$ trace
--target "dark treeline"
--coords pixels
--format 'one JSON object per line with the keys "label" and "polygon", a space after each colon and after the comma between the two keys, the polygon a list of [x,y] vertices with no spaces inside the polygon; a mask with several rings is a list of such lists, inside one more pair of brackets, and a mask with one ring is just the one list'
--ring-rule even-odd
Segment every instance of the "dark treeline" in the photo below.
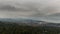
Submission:
{"label": "dark treeline", "polygon": [[38,26],[34,27],[36,26],[23,25],[18,25],[17,23],[13,23],[1,22],[0,20],[0,34],[60,34],[60,28],[59,27],[55,27],[43,26]]}

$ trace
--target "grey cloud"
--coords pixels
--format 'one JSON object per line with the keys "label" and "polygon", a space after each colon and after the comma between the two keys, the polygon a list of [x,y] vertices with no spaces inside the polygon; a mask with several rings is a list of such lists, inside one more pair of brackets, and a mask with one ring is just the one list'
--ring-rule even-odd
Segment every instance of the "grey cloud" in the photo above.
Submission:
{"label": "grey cloud", "polygon": [[[48,4],[46,2],[48,2],[48,1],[45,1],[43,0],[42,2],[40,1],[40,3],[37,2],[32,2],[32,1],[30,1],[28,2],[28,1],[22,2],[22,3],[18,3],[13,1],[11,4],[10,2],[1,3],[0,9],[3,12],[3,11],[8,12],[8,15],[10,15],[10,12],[14,16],[14,15],[18,15],[21,16],[22,15],[22,16],[27,16],[27,17],[41,17],[41,16],[45,16],[45,15],[51,14],[52,12],[51,9],[49,9]],[[17,13],[15,14],[15,13]],[[6,11],[5,11],[6,10]],[[7,13],[6,13],[7,14]],[[20,14],[19,13],[20,13]]]}
{"label": "grey cloud", "polygon": [[[51,15],[56,13],[60,13],[60,10],[57,10],[60,9],[60,8],[57,8],[57,6],[60,7],[59,5],[58,2],[55,2],[59,0],[24,0],[23,2],[22,0],[16,0],[15,2],[14,0],[11,1],[9,0],[8,1],[6,0],[6,1],[0,1],[0,17],[33,17],[38,19],[47,20],[51,21],[50,17],[52,18],[51,16],[48,15]],[[55,18],[52,19],[52,22]],[[47,17],[48,16],[48,17]],[[39,18],[38,17],[39,17]]]}
{"label": "grey cloud", "polygon": [[18,10],[13,6],[8,5],[0,7],[0,10],[6,10],[13,11]]}
{"label": "grey cloud", "polygon": [[4,10],[15,11],[30,11],[23,8],[16,8],[15,6],[7,5],[3,5],[5,6],[1,6],[0,9],[0,10]]}
{"label": "grey cloud", "polygon": [[[43,4],[37,3],[33,3],[29,2],[27,4],[27,2],[22,4],[14,3],[13,5],[11,4],[12,5],[8,4],[4,4],[4,2],[0,8],[1,11],[0,12],[3,12],[5,10],[9,10],[4,12],[8,12],[6,14],[8,13],[9,16],[11,12],[11,15],[15,16],[14,15],[22,16],[20,15],[30,17],[36,17],[40,16],[45,15],[44,11],[41,10],[43,10],[42,6],[43,8]],[[45,5],[45,7],[46,7],[46,6]],[[44,9],[45,9],[45,8],[44,7]],[[16,14],[15,15],[15,13],[16,13]],[[20,13],[20,14],[19,15],[19,13]]]}

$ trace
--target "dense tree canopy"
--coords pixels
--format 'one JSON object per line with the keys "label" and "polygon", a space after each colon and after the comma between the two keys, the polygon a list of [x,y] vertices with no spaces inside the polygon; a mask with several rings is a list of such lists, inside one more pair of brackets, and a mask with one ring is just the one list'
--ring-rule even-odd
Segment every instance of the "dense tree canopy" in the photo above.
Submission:
{"label": "dense tree canopy", "polygon": [[42,26],[35,27],[33,26],[23,25],[19,25],[16,23],[12,23],[0,22],[0,34],[59,34],[60,32],[60,28],[58,27],[54,27]]}

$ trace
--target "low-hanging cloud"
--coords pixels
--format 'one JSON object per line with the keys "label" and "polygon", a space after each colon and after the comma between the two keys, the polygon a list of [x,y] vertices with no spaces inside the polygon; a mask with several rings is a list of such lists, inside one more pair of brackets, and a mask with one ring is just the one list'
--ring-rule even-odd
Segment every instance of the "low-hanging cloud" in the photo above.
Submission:
{"label": "low-hanging cloud", "polygon": [[45,21],[45,17],[49,15],[55,14],[56,13],[60,13],[60,0],[14,0],[16,1],[12,0],[0,0],[0,18],[6,18],[4,17],[9,18],[11,18],[14,17],[12,18],[17,17],[37,17],[35,18],[40,17],[44,17],[43,21],[44,19]]}
{"label": "low-hanging cloud", "polygon": [[[5,17],[12,17],[13,16],[13,17],[20,17],[20,16],[24,16],[24,17],[39,17],[39,16],[43,16],[46,15],[46,10],[44,10],[47,6],[46,5],[47,5],[47,3],[45,4],[45,2],[48,2],[46,1],[44,2],[44,1],[41,2],[41,0],[40,0],[40,2],[36,0],[35,1],[34,0],[26,0],[21,2],[21,0],[16,0],[16,1],[13,1],[13,0],[9,1],[6,0],[6,1],[2,1],[0,2],[0,11],[1,13],[0,14],[1,14],[1,16],[5,16]],[[1,13],[3,13],[2,15]],[[20,2],[19,1],[20,1]],[[34,1],[34,2],[33,1]],[[43,2],[43,3],[42,2]],[[45,5],[44,5],[45,4]],[[43,11],[44,10],[44,11]]]}
{"label": "low-hanging cloud", "polygon": [[[22,1],[22,0],[16,0],[16,1],[13,1],[13,0],[10,1],[7,1],[7,0],[6,1],[2,1],[0,2],[1,5],[0,5],[0,9],[1,11],[0,12],[4,12],[5,11],[6,14],[8,15],[12,14],[14,16],[14,15],[19,15],[20,16],[21,15],[21,16],[27,16],[27,17],[40,17],[41,16],[47,15],[50,14],[50,12],[48,12],[48,4],[47,3],[49,2],[46,0],[45,2],[44,0],[25,0],[25,1]],[[6,12],[8,12],[8,14]],[[19,14],[17,14],[18,12]],[[19,1],[21,1],[19,2]],[[9,14],[9,13],[11,13]],[[17,16],[17,17],[19,17]],[[14,12],[14,13],[13,13]],[[17,13],[16,12],[17,12]],[[16,14],[15,13],[16,13]],[[14,15],[13,14],[14,14]]]}

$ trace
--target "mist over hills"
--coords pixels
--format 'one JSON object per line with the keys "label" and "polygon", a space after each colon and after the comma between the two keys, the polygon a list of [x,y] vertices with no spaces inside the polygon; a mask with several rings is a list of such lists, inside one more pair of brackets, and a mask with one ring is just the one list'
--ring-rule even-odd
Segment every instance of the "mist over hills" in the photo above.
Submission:
{"label": "mist over hills", "polygon": [[[40,25],[40,24],[46,24],[52,22],[52,23],[57,23],[57,22],[60,22],[60,20],[59,17],[60,15],[58,14],[59,16],[56,15],[54,13],[59,13],[59,11],[58,12],[57,11],[55,11],[55,9],[54,9],[55,7],[52,6],[51,4],[55,4],[56,5],[56,2],[54,2],[54,1],[51,3],[51,1],[45,1],[45,0],[42,1],[42,0],[41,1],[40,0],[38,2],[34,1],[32,2],[32,0],[30,1],[27,0],[27,1],[23,1],[22,3],[16,1],[16,2],[15,1],[12,1],[11,2],[10,1],[8,2],[8,1],[1,1],[1,3],[0,3],[0,9],[1,11],[0,11],[0,17],[2,17],[2,18],[0,18],[0,21],[2,21],[2,22],[12,22],[12,23],[15,22],[15,23],[29,23],[29,24],[35,24],[35,25],[38,25],[38,24]],[[14,17],[24,17],[25,16],[25,17],[37,17],[35,19],[38,18],[37,20],[34,20],[34,19],[21,19],[21,18],[19,18],[17,19],[17,18],[14,18]],[[7,18],[7,17],[13,17],[13,18]],[[50,4],[50,6],[47,5]],[[5,19],[4,17],[6,17]],[[44,17],[43,19],[42,17]],[[49,15],[52,14],[52,15]],[[49,22],[46,22],[49,21]],[[47,16],[45,17],[45,16]],[[19,0],[18,0],[19,1]],[[49,3],[48,3],[49,2]],[[48,4],[47,3],[48,3]],[[57,3],[58,4],[58,3]],[[6,11],[5,11],[6,10]],[[54,14],[54,15],[53,14]],[[38,17],[39,17],[39,18]],[[46,20],[46,21],[45,21]]]}
{"label": "mist over hills", "polygon": [[[26,32],[27,34],[29,33],[30,34],[32,32],[32,33],[37,33],[38,34],[39,33],[40,34],[42,32],[42,34],[46,32],[46,33],[50,33],[51,34],[51,33],[55,33],[55,31],[58,33],[60,32],[60,23],[51,23],[52,22],[38,21],[38,20],[32,20],[32,19],[20,19],[18,24],[18,21],[17,22],[16,21],[15,22],[11,22],[14,21],[14,19],[4,18],[4,19],[1,18],[0,20],[0,30],[2,33],[9,33],[12,34],[12,33],[16,33],[16,34],[19,33],[19,34],[22,33],[25,34]],[[4,20],[6,20],[4,21]],[[20,20],[22,20],[20,21]],[[26,21],[26,20],[28,20]],[[23,23],[23,22],[25,22]],[[22,32],[22,31],[24,31]],[[2,20],[1,19],[2,19]],[[21,21],[22,21],[22,22]],[[27,22],[27,23],[26,23]],[[12,32],[13,31],[13,32]]]}
{"label": "mist over hills", "polygon": [[12,23],[10,24],[15,23],[19,25],[24,25],[35,26],[43,26],[54,27],[60,27],[60,23],[56,23],[44,21],[34,20],[35,19],[30,19],[18,18],[19,19],[15,18],[0,18],[0,22],[7,23],[7,24]]}
{"label": "mist over hills", "polygon": [[48,22],[50,19],[51,22],[60,23],[60,13],[56,13],[56,14],[49,15],[44,17],[44,20],[45,18]]}

